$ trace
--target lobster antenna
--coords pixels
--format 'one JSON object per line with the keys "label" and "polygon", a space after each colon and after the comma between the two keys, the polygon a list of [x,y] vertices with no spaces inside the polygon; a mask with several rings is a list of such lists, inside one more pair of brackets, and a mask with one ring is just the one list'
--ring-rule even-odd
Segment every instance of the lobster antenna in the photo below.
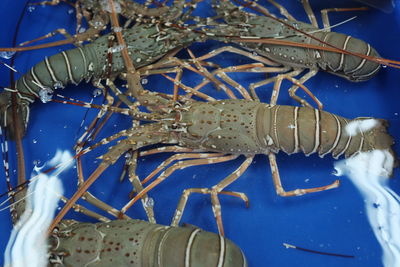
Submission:
{"label": "lobster antenna", "polygon": [[[320,29],[307,32],[309,34],[311,34],[324,31],[330,29],[337,27],[357,18],[357,16],[354,16],[350,18],[335,24],[328,27],[325,27]],[[300,36],[304,34],[300,33],[296,35],[292,35],[280,36],[274,37],[274,39],[278,39],[285,38],[293,36]]]}
{"label": "lobster antenna", "polygon": [[283,243],[283,246],[288,249],[290,248],[312,253],[324,255],[331,256],[341,257],[346,258],[355,258],[355,256],[353,255],[340,254],[336,253],[325,252],[309,249],[296,246],[291,244],[285,243]]}

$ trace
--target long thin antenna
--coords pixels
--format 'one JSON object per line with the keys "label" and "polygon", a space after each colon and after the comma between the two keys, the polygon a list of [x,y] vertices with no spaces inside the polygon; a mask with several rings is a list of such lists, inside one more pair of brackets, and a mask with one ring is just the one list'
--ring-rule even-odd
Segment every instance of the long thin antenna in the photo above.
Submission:
{"label": "long thin antenna", "polygon": [[355,258],[355,256],[353,255],[340,254],[336,253],[325,252],[309,249],[296,246],[291,244],[285,243],[283,243],[283,247],[284,246],[288,249],[290,248],[312,253],[324,255],[331,256],[341,257],[346,258]]}

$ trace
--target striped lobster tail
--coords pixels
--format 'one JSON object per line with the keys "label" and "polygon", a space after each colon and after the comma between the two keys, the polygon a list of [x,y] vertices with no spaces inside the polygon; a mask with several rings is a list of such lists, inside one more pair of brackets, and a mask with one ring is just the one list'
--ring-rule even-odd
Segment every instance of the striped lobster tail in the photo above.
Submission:
{"label": "striped lobster tail", "polygon": [[63,51],[48,58],[32,67],[29,72],[19,78],[16,83],[16,87],[18,91],[18,95],[21,100],[32,104],[36,98],[43,99],[42,93],[49,94],[55,89],[62,88],[70,83],[77,84],[84,79],[88,79],[92,76],[89,70],[89,65],[93,60],[88,58],[88,54],[86,46],[82,46],[74,49]]}
{"label": "striped lobster tail", "polygon": [[[241,250],[228,239],[213,233],[202,231],[198,228],[188,227],[169,227],[137,220],[118,220],[107,223],[80,223],[73,221],[65,228],[60,230],[57,235],[52,237],[53,246],[50,250],[51,262],[61,262],[66,266],[85,266],[90,263],[99,266],[177,266],[190,266],[194,267],[207,266],[231,267],[236,266],[247,266],[246,260]],[[72,221],[63,221],[67,223]]]}
{"label": "striped lobster tail", "polygon": [[[323,51],[309,50],[310,56],[316,59],[320,68],[354,82],[360,82],[368,80],[377,74],[381,67],[381,65],[375,62],[355,56],[346,54]],[[380,57],[377,51],[366,42],[348,35],[334,32],[320,32],[312,34],[314,37],[327,43],[347,51],[373,57]],[[313,39],[309,38],[310,44],[326,47],[327,45]]]}
{"label": "striped lobster tail", "polygon": [[16,113],[19,117],[18,124],[14,120],[11,105],[11,101],[12,97],[11,92],[4,92],[0,94],[0,125],[8,128],[8,135],[12,140],[16,135],[16,129],[22,129],[23,135],[28,124],[30,112],[29,105],[38,98],[45,102],[50,101],[54,90],[59,88],[63,88],[70,83],[77,84],[84,79],[90,79],[95,74],[93,67],[97,63],[98,59],[94,56],[93,49],[89,45],[65,51],[54,55],[37,64],[33,67],[25,74],[16,81],[16,88],[17,100]]}
{"label": "striped lobster tail", "polygon": [[393,156],[395,154],[391,147],[394,143],[393,139],[387,132],[387,121],[380,119],[375,119],[376,125],[367,130],[358,129],[355,133],[349,134],[347,129],[350,123],[366,120],[370,120],[373,118],[356,118],[352,120],[347,119],[328,112],[306,107],[288,106],[279,105],[271,106],[266,105],[260,115],[262,126],[262,132],[266,140],[271,140],[271,149],[276,151],[281,150],[289,154],[298,152],[302,152],[307,156],[316,152],[321,157],[331,153],[335,159],[341,156],[350,157],[360,152],[369,151],[375,149],[387,149]]}

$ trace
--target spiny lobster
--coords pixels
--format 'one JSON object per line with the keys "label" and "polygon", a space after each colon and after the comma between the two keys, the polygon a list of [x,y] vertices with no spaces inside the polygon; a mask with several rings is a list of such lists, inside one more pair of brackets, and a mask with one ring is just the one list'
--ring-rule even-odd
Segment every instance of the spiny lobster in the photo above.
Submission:
{"label": "spiny lobster", "polygon": [[[280,199],[273,199],[275,208],[265,205],[265,201],[266,195],[264,190],[270,186],[265,179],[243,179],[241,185],[246,186],[244,183],[251,183],[248,195],[252,191],[256,191],[261,194],[251,196],[251,200],[255,203],[263,202],[263,205],[253,205],[251,208],[251,214],[257,214],[257,219],[255,220],[253,215],[249,215],[249,212],[241,213],[245,218],[243,223],[236,215],[240,210],[235,211],[235,216],[232,216],[236,223],[235,225],[230,225],[228,236],[232,236],[238,234],[243,236],[241,229],[250,224],[253,229],[257,229],[256,235],[251,232],[246,234],[247,238],[248,246],[243,248],[251,255],[251,261],[256,262],[256,258],[262,258],[265,264],[265,257],[260,257],[260,253],[269,257],[268,262],[283,265],[291,254],[287,253],[284,258],[272,256],[283,253],[278,246],[260,246],[258,252],[251,251],[252,244],[265,244],[265,236],[268,236],[270,240],[269,244],[277,244],[290,233],[289,229],[293,229],[293,225],[309,236],[317,236],[318,229],[313,229],[309,232],[308,226],[312,224],[317,224],[321,222],[319,216],[307,216],[307,222],[302,225],[302,218],[307,215],[307,207],[312,207],[312,214],[317,209],[326,210],[325,217],[324,229],[330,229],[333,241],[337,236],[344,233],[353,237],[347,244],[347,249],[351,250],[354,247],[361,246],[360,254],[363,252],[368,234],[359,235],[359,232],[349,231],[343,230],[349,226],[353,229],[359,227],[363,221],[357,216],[350,218],[348,214],[353,214],[352,210],[357,209],[354,199],[354,192],[345,187],[333,194],[328,194],[314,202],[303,205],[297,202],[296,205],[285,205],[292,200],[285,200],[283,206]],[[367,85],[372,89],[362,93],[371,97],[367,99],[359,95],[360,91],[352,92],[349,84],[340,81],[336,81],[332,78],[331,82],[323,81],[317,78],[317,83],[312,85],[311,88],[320,87],[323,83],[325,88],[326,84],[332,84],[332,88],[327,88],[320,94],[327,99],[331,103],[330,107],[340,114],[346,114],[347,118],[361,113],[368,114],[374,114],[377,116],[390,118],[391,120],[396,119],[395,98],[392,96],[396,94],[394,87],[389,87],[382,90],[382,80],[372,81]],[[291,162],[286,171],[292,171],[292,176],[298,177],[315,179],[326,175],[326,169],[322,173],[320,168],[316,168],[315,165],[309,165],[313,158],[302,159],[300,156],[293,156],[301,163],[288,158]],[[45,119],[52,108],[57,109],[57,105],[53,105],[42,110],[37,111],[42,114],[35,116],[35,122],[48,125],[49,121],[56,128],[60,128],[61,131],[55,131],[53,137],[58,143],[63,137],[67,129],[63,129],[64,124],[69,129],[73,123],[71,116],[66,117],[61,121],[68,121],[68,123],[53,123],[54,121]],[[42,156],[39,156],[37,147],[45,141],[41,137],[37,129],[36,133],[30,134],[27,140],[35,140],[27,145],[33,154],[30,160],[30,162],[38,158],[45,158],[46,151]],[[330,224],[336,221],[337,216],[346,216],[352,221],[348,221],[345,227],[337,228],[337,224]],[[257,176],[261,177],[265,175],[260,168],[252,168],[247,171],[247,176]],[[369,106],[367,111],[362,109],[370,98],[374,98],[378,104],[378,106]],[[385,98],[385,107],[389,108],[382,111],[378,111],[379,102],[380,97]],[[324,165],[322,166],[329,168],[329,164],[326,159],[318,162],[316,166]],[[395,80],[392,74],[387,74],[388,84]],[[57,116],[67,115],[63,106]],[[196,169],[196,173],[184,173],[190,177],[192,176],[200,177]],[[178,195],[181,189],[176,190],[171,187],[172,194]],[[384,21],[391,16],[382,17],[376,22]],[[393,133],[396,135],[398,127],[394,123],[394,129]],[[331,94],[335,89],[335,85],[340,88],[336,93]],[[304,265],[309,261],[309,257],[304,257]],[[269,235],[272,228],[277,235]],[[341,99],[341,105],[337,105],[337,101],[330,101]],[[302,173],[300,169],[307,169],[307,173]],[[341,194],[347,191],[351,197]],[[291,237],[303,240],[304,236],[298,237]],[[326,245],[325,240],[321,241],[321,245]],[[273,213],[275,218],[271,221],[271,217]],[[228,218],[228,213],[225,213],[225,219]],[[308,173],[312,169],[315,174]],[[304,168],[305,165],[310,166],[310,168]],[[290,174],[284,174],[285,177],[290,176]],[[236,232],[232,232],[234,228],[237,228]],[[326,76],[323,76],[324,79],[330,79]],[[353,102],[355,97],[358,102]],[[68,112],[73,112],[70,107]],[[80,115],[72,115],[74,118]],[[283,161],[287,161],[283,155]],[[211,176],[215,173],[208,173]],[[46,143],[50,138],[46,138]],[[88,163],[93,163],[94,159]],[[276,225],[283,226],[277,228]],[[36,124],[35,128],[40,126]],[[189,172],[192,168],[188,168]],[[253,190],[257,188],[260,190]]]}
{"label": "spiny lobster", "polygon": [[[317,45],[324,47],[331,45],[341,49],[373,57],[379,57],[377,51],[369,44],[359,39],[343,34],[335,32],[331,32],[330,26],[326,10],[321,14],[325,14],[324,21],[324,29],[320,30],[307,0],[302,1],[309,16],[312,24],[306,23],[296,20],[286,12],[281,12],[286,16],[286,20],[280,20],[268,13],[265,13],[270,16],[257,15],[243,11],[229,0],[214,1],[214,6],[218,14],[229,24],[243,25],[243,31],[239,34],[232,34],[241,36],[243,39],[252,37],[257,38],[278,38],[282,40],[298,43]],[[380,64],[375,62],[368,61],[367,59],[341,53],[335,53],[313,49],[280,45],[272,45],[261,43],[246,43],[237,41],[243,48],[253,51],[274,61],[284,66],[288,66],[294,69],[309,69],[316,73],[320,69],[345,78],[351,81],[366,81],[376,75],[380,68]],[[259,6],[251,1],[245,1],[243,6],[252,6],[257,10],[261,10]]]}

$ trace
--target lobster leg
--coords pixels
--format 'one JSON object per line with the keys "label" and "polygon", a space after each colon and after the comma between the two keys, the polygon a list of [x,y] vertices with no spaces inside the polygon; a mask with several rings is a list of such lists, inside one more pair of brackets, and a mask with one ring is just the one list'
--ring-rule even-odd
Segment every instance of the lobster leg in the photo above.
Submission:
{"label": "lobster leg", "polygon": [[[126,168],[128,172],[129,179],[135,189],[139,191],[143,189],[142,185],[139,179],[135,173],[136,169],[137,151],[131,151],[131,150],[127,152],[127,155],[131,155],[131,157],[127,158],[126,164]],[[109,206],[96,198],[87,191],[82,198],[97,207],[106,211],[112,215],[116,217],[120,217],[119,211]],[[142,199],[142,203],[146,213],[149,221],[155,223],[154,212],[152,206],[148,205],[149,199],[146,194]],[[80,170],[80,174],[78,173],[78,177],[80,177],[80,183],[83,183],[83,177],[81,168],[79,166],[78,171]],[[123,214],[122,219],[128,219],[129,217]],[[80,163],[80,159],[78,159],[77,163]],[[81,164],[77,165],[81,166]]]}
{"label": "lobster leg", "polygon": [[[243,173],[250,165],[253,160],[254,156],[250,156],[232,173],[216,185],[214,185],[211,189],[207,188],[194,188],[185,190],[183,193],[177,208],[171,225],[177,226],[181,218],[188,198],[191,193],[211,194],[212,208],[217,224],[220,235],[224,236],[224,230],[222,220],[221,211],[221,207],[220,202],[217,195],[223,192],[222,190],[238,179]],[[246,195],[242,193],[232,192],[225,192],[228,194],[239,197],[246,202],[246,206],[248,206],[248,199]]]}
{"label": "lobster leg", "polygon": [[[105,211],[115,217],[119,216],[119,211],[100,200],[88,191],[82,196],[82,199],[95,206]],[[85,132],[81,137],[75,147],[77,155],[82,150],[85,145],[87,139],[94,139],[94,135],[88,135],[89,132],[93,130],[96,124],[100,118],[104,115],[104,111],[100,110],[97,116]],[[84,178],[82,169],[82,165],[81,158],[77,157],[77,167],[78,185],[78,189],[84,182]],[[110,96],[107,97],[108,102],[107,104],[111,106],[114,100],[115,99]],[[127,215],[124,219],[130,219]],[[73,207],[74,211],[76,209]]]}
{"label": "lobster leg", "polygon": [[271,66],[280,66],[280,64],[270,60],[266,58],[253,53],[248,52],[244,50],[240,49],[230,46],[226,46],[213,50],[206,54],[197,58],[197,60],[201,60],[200,61],[208,59],[217,55],[224,52],[228,52],[244,56],[252,59],[258,62],[260,62],[266,65]]}
{"label": "lobster leg", "polygon": [[[285,8],[281,5],[280,4],[273,0],[268,0],[268,2],[269,2],[273,5],[279,10],[280,14],[287,18],[289,20],[296,21],[296,19],[288,12],[286,8]],[[258,5],[259,8],[263,7],[259,5]]]}
{"label": "lobster leg", "polygon": [[170,146],[164,146],[140,152],[140,156],[144,156],[151,155],[164,152],[174,152],[178,153],[187,152],[195,152],[195,150],[190,148],[182,147],[174,145]]}
{"label": "lobster leg", "polygon": [[331,11],[338,12],[357,11],[364,11],[369,9],[366,7],[360,7],[358,8],[330,8],[321,10],[321,15],[325,31],[330,32],[331,30],[330,23],[328,15],[328,12],[333,12]]}
{"label": "lobster leg", "polygon": [[174,161],[178,161],[181,162],[186,159],[203,159],[215,157],[219,157],[224,155],[226,154],[220,153],[179,153],[181,154],[176,154],[170,157],[164,161],[155,169],[144,179],[143,178],[142,184],[146,183],[156,175],[164,168],[170,164]]}
{"label": "lobster leg", "polygon": [[107,79],[106,81],[106,85],[110,88],[121,101],[131,109],[136,109],[136,107],[134,103],[122,92],[120,91],[111,79]]}
{"label": "lobster leg", "polygon": [[196,166],[224,162],[236,159],[239,155],[228,155],[226,156],[209,158],[207,159],[197,159],[185,161],[179,161],[161,173],[159,177],[141,191],[133,198],[121,209],[121,213],[123,214],[136,202],[145,194],[166,179],[175,171],[184,168],[192,166]]}
{"label": "lobster leg", "polygon": [[[255,72],[259,73],[260,72],[265,73],[276,72],[282,70],[282,68],[276,67],[264,67],[264,65],[260,63],[250,63],[252,64],[247,64],[235,66],[231,66],[224,68],[219,68],[213,71],[212,74],[217,76],[237,90],[242,95],[244,99],[251,100],[258,99],[258,96],[254,97],[252,92],[248,93],[246,89],[243,86],[232,79],[225,73],[230,72]],[[207,80],[205,80],[195,88],[198,89],[204,86],[210,82]],[[286,68],[282,71],[285,72]]]}
{"label": "lobster leg", "polygon": [[212,205],[212,209],[214,213],[214,216],[216,220],[219,232],[223,237],[224,231],[222,222],[221,211],[220,203],[218,198],[213,198],[214,194],[221,194],[233,196],[237,197],[244,201],[247,208],[249,205],[249,201],[247,196],[243,193],[239,192],[227,191],[223,191],[216,193],[211,190],[213,189],[205,188],[190,188],[184,190],[172,220],[171,225],[177,227],[181,219],[189,197],[191,193],[209,194],[211,195]]}
{"label": "lobster leg", "polygon": [[[274,76],[274,77],[269,78],[256,83],[254,83],[250,84],[249,89],[251,94],[254,99],[259,99],[255,90],[256,88],[269,84],[273,82],[276,82],[278,76]],[[280,67],[278,68],[271,68],[271,72],[278,73],[282,72],[283,73],[288,71],[292,68],[288,67]],[[293,71],[286,73],[286,75],[292,77],[297,76],[300,72],[301,74],[302,70],[293,70]]]}
{"label": "lobster leg", "polygon": [[67,2],[69,1],[63,0],[46,0],[44,1],[43,1],[35,3],[31,3],[31,5],[49,5],[53,6],[57,5],[61,2],[69,3]]}
{"label": "lobster leg", "polygon": [[[82,199],[83,199],[89,203],[101,209],[106,211],[113,216],[117,218],[119,211],[103,202],[98,199],[88,191],[87,191],[82,195]],[[79,188],[84,184],[84,180],[82,168],[82,163],[80,157],[78,157],[76,161],[77,167],[78,184],[78,188]],[[83,149],[85,141],[82,139],[86,136],[87,130],[82,137],[80,139],[81,141],[75,146],[76,148],[76,153],[79,154],[79,152]],[[97,115],[97,119],[103,115],[100,114],[104,112],[100,111],[98,117]],[[94,127],[94,123],[92,123],[88,130]]]}
{"label": "lobster leg", "polygon": [[305,82],[314,76],[318,73],[318,70],[310,69],[307,73],[302,76],[298,81],[298,83],[292,82],[296,84],[289,88],[289,95],[296,100],[296,101],[305,106],[309,106],[309,104],[302,98],[296,95],[297,90],[301,87],[314,101],[317,105],[319,109],[322,109],[322,104],[313,94],[307,93],[308,89],[304,89],[305,87],[299,85],[299,84],[304,85]]}
{"label": "lobster leg", "polygon": [[[120,141],[105,154],[99,158],[103,160],[97,168],[81,186],[66,204],[54,220],[49,229],[50,234],[54,228],[77,201],[108,167],[116,162],[125,151],[131,149],[136,150],[142,147],[149,145],[168,141],[168,133],[163,134],[160,130],[161,125],[154,123],[156,124],[149,124],[135,128],[135,134],[131,133],[126,139]],[[107,143],[108,139],[104,139],[97,144],[89,148],[83,150],[79,153],[84,154],[100,144]],[[115,135],[120,136],[126,135],[126,131],[122,131],[125,133]],[[150,135],[154,132],[160,132],[157,135]],[[145,192],[140,196],[142,197],[147,192]]]}
{"label": "lobster leg", "polygon": [[[85,215],[95,219],[101,222],[108,222],[111,220],[99,214],[84,207],[78,204],[74,204],[72,207],[72,209],[76,212],[81,213]],[[67,197],[61,196],[60,200],[64,203],[67,203],[68,201]]]}
{"label": "lobster leg", "polygon": [[[269,60],[266,63],[265,60],[259,60],[259,57],[247,52],[233,47],[228,46],[220,49],[217,49],[201,57],[197,58],[192,58],[194,62],[201,59],[201,60],[208,59],[220,53],[225,52],[229,52],[239,54],[258,61],[260,62],[256,63],[248,64],[237,66],[232,66],[225,68],[218,68],[213,71],[211,75],[216,75],[234,88],[238,90],[241,95],[246,99],[258,99],[256,94],[254,88],[271,82],[276,80],[276,76],[270,79],[267,79],[265,83],[260,82],[261,85],[255,84],[250,84],[250,95],[245,88],[227,76],[225,72],[235,72],[244,71],[253,72],[276,73],[276,72],[280,73],[289,71],[292,68],[288,67],[273,67],[277,64],[273,63],[272,67],[265,67],[261,64],[270,63]],[[287,74],[295,76],[300,73],[302,70],[296,70]],[[208,81],[204,81],[198,86],[194,89],[198,90],[202,87],[208,83]],[[198,66],[198,63],[196,66],[198,67],[202,74],[204,74],[203,68]],[[228,94],[229,98],[233,98],[232,96]],[[210,76],[205,76],[208,78]]]}
{"label": "lobster leg", "polygon": [[63,28],[59,28],[51,32],[39,37],[32,40],[23,42],[18,45],[20,46],[24,46],[29,45],[35,42],[49,38],[50,38],[56,35],[56,34],[60,34],[66,37],[66,39],[69,39],[73,37]]}
{"label": "lobster leg", "polygon": [[195,65],[204,77],[205,77],[211,81],[224,91],[228,96],[229,98],[233,99],[237,99],[237,98],[234,94],[227,86],[217,79],[205,68],[199,64],[199,61],[198,61],[190,50],[191,49],[187,49],[187,50],[193,61]]}
{"label": "lobster leg", "polygon": [[[127,161],[128,161],[128,177],[136,192],[139,192],[143,190],[142,182],[141,182],[139,178],[136,174],[138,151],[136,151],[138,150],[130,152],[131,156]],[[153,205],[149,205],[150,201],[150,199],[146,193],[141,199],[142,203],[142,207],[143,206],[149,222],[153,223],[157,223],[156,222],[154,214]]]}
{"label": "lobster leg", "polygon": [[311,23],[314,27],[319,28],[318,23],[316,19],[315,15],[309,3],[309,0],[303,0],[300,2],[302,2],[304,9]]}
{"label": "lobster leg", "polygon": [[204,93],[198,91],[198,89],[188,86],[179,81],[177,81],[174,79],[168,76],[169,75],[162,74],[164,77],[173,82],[183,89],[187,94],[191,94],[203,99],[207,101],[215,101],[216,99]]}
{"label": "lobster leg", "polygon": [[[209,80],[213,82],[220,88],[222,88],[229,98],[233,99],[237,99],[233,92],[215,77],[215,71],[212,73],[208,72],[208,70],[202,66],[201,65],[198,60],[194,57],[193,53],[188,49],[187,49],[194,63],[203,76],[204,76]],[[232,87],[236,89],[242,94],[242,96],[246,99],[251,99],[250,95],[247,92],[244,87],[237,83],[232,80],[229,81],[232,81],[227,83],[234,86]],[[228,79],[228,78],[225,74],[225,78]],[[203,86],[207,83],[202,83]]]}
{"label": "lobster leg", "polygon": [[182,78],[183,70],[180,68],[179,68],[176,74],[175,79],[173,90],[173,101],[177,102],[179,97],[178,93],[179,87],[177,83],[175,82],[180,82]]}
{"label": "lobster leg", "polygon": [[[82,195],[82,199],[86,201],[96,207],[105,211],[115,217],[117,217],[119,213],[119,211],[111,206],[105,203],[97,198],[92,194],[87,191]],[[78,157],[76,161],[77,167],[78,185],[78,189],[84,183],[84,179],[83,175],[82,164],[80,157]],[[127,215],[124,219],[130,219]]]}
{"label": "lobster leg", "polygon": [[309,193],[319,192],[332,189],[338,187],[340,183],[339,180],[336,180],[331,184],[325,186],[303,189],[297,189],[289,191],[285,191],[282,186],[275,155],[274,153],[270,152],[268,155],[273,180],[275,188],[277,194],[283,197],[298,196],[303,195]]}
{"label": "lobster leg", "polygon": [[[286,74],[282,74],[278,75],[275,83],[271,99],[271,103],[275,103],[276,104],[280,89],[281,84],[283,79],[286,79],[290,81],[296,85],[298,87],[293,91],[295,92],[299,86],[308,96],[310,96],[311,97],[313,101],[317,104],[318,108],[318,109],[322,110],[323,106],[322,104],[308,88],[303,85],[302,80],[298,80]],[[312,107],[307,101],[300,97],[296,95],[291,91],[289,91],[289,95],[295,100],[301,104],[301,105],[306,106],[312,108]],[[314,72],[310,71],[311,75],[307,75],[308,73],[301,78],[306,77],[305,79],[305,80],[309,79],[307,77],[312,77]]]}

